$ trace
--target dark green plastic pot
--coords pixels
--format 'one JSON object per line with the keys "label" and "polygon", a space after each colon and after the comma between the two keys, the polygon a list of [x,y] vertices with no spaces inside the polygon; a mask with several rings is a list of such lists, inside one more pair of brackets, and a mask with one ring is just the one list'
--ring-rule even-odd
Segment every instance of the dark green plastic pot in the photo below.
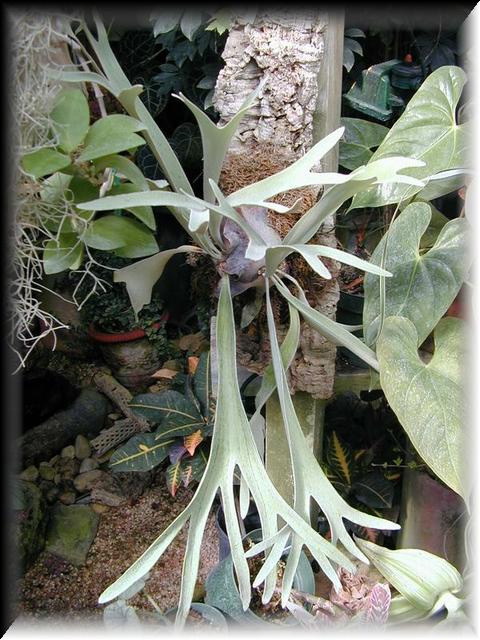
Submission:
{"label": "dark green plastic pot", "polygon": [[[210,572],[205,584],[206,593],[205,602],[226,614],[242,625],[256,625],[280,627],[284,626],[288,628],[298,625],[297,621],[292,615],[287,617],[278,624],[270,623],[258,616],[249,609],[244,611],[236,582],[232,557],[230,554]],[[313,571],[306,555],[302,551],[293,583],[293,589],[306,593],[315,594],[315,581]],[[261,529],[256,529],[245,536],[256,542],[261,540]]]}

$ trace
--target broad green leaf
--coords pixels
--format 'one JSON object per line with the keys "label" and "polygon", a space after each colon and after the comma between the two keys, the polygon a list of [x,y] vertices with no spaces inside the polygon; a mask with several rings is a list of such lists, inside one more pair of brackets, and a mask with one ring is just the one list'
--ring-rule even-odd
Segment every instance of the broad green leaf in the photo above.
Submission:
{"label": "broad green leaf", "polygon": [[382,125],[361,119],[353,118],[342,118],[341,123],[345,128],[339,147],[339,164],[344,167],[350,170],[356,169],[369,161],[373,153],[372,149],[377,148],[385,137],[388,132],[388,128]]}
{"label": "broad green leaf", "polygon": [[196,449],[199,445],[204,439],[201,428],[193,433],[189,435],[184,436],[183,441],[184,439],[184,445],[189,454],[192,456],[194,455]]}
{"label": "broad green leaf", "polygon": [[417,350],[418,338],[415,327],[409,319],[401,317],[387,317],[377,343],[377,355],[379,360],[381,385],[388,401],[419,455],[438,477],[467,501],[469,494],[465,469],[464,435],[465,431],[463,365],[466,361],[468,348],[462,321],[456,318],[445,318],[440,321],[434,333],[435,351],[431,360],[426,365],[420,358]]}
{"label": "broad green leaf", "polygon": [[333,431],[329,441],[328,447],[326,451],[326,460],[329,469],[337,475],[343,482],[349,486],[352,486],[352,478],[354,471],[354,464],[351,450],[346,443],[341,441],[335,431]]}
{"label": "broad green leaf", "polygon": [[197,31],[201,24],[202,20],[201,13],[194,10],[190,8],[182,16],[180,23],[180,28],[182,32],[188,40],[192,40],[193,34]]}
{"label": "broad green leaf", "polygon": [[155,21],[153,29],[153,33],[155,37],[160,34],[167,33],[175,28],[178,24],[183,13],[183,9],[162,9],[162,13],[159,17],[155,17]]}
{"label": "broad green leaf", "polygon": [[[140,206],[138,207],[125,207],[126,210],[130,211],[133,215],[150,229],[155,231],[156,227],[155,217],[152,208],[149,206]],[[109,192],[110,196],[120,195],[138,192],[138,188],[136,185],[129,183],[122,183],[117,185],[113,185]]]}
{"label": "broad green leaf", "polygon": [[91,183],[88,179],[75,175],[74,174],[69,184],[69,189],[73,196],[73,202],[77,205],[98,197],[99,193],[99,187]]}
{"label": "broad green leaf", "polygon": [[208,460],[208,457],[202,446],[196,450],[195,455],[191,458],[186,458],[182,460],[182,476],[181,478],[184,486],[188,486],[191,480],[200,481],[206,468]]}
{"label": "broad green leaf", "polygon": [[40,197],[44,202],[53,203],[57,203],[66,197],[68,200],[68,192],[70,181],[72,180],[72,176],[58,172],[43,180],[40,192]]}
{"label": "broad green leaf", "polygon": [[58,240],[51,240],[47,242],[43,254],[43,266],[46,274],[52,274],[59,273],[69,268],[79,268],[83,255],[83,246],[77,235],[73,233],[64,233],[59,236]]}
{"label": "broad green leaf", "polygon": [[[387,243],[384,267],[394,275],[385,282],[385,316],[401,316],[409,318],[417,328],[419,344],[421,344],[445,313],[457,294],[466,276],[469,262],[468,237],[471,233],[467,221],[463,219],[455,219],[449,222],[442,228],[434,245],[429,251],[420,252],[421,239],[428,227],[431,219],[431,210],[427,203],[411,203],[399,216],[391,226],[389,231],[378,244],[371,258],[372,263],[380,265],[384,254],[385,243]],[[363,318],[365,340],[368,345],[373,345],[380,329],[381,318],[380,295],[380,285],[378,277],[367,274],[364,281],[365,300]]]}
{"label": "broad green leaf", "polygon": [[40,178],[54,173],[65,168],[71,164],[71,160],[69,156],[61,153],[51,148],[41,149],[25,155],[21,158],[21,165],[25,172],[35,178]]}
{"label": "broad green leaf", "polygon": [[170,439],[174,436],[190,435],[205,425],[204,420],[195,405],[187,400],[185,396],[175,391],[170,390],[162,393],[155,393],[141,394],[134,397],[129,404],[133,411],[140,416],[155,424],[159,424],[155,436],[156,441]]}
{"label": "broad green leaf", "polygon": [[127,247],[133,253],[137,253],[137,257],[148,255],[158,250],[158,246],[153,235],[145,226],[134,220],[121,216],[109,215],[95,220],[89,224],[88,228],[81,238],[86,245],[99,250],[107,250],[118,249],[121,247]]}
{"label": "broad green leaf", "polygon": [[[458,67],[444,66],[431,73],[411,99],[404,112],[393,126],[380,146],[372,157],[372,161],[394,156],[405,156],[425,161],[426,166],[408,171],[409,175],[419,178],[425,178],[441,171],[464,166],[467,143],[466,125],[457,125],[456,120],[456,108],[466,80],[465,72]],[[398,202],[411,197],[421,189],[394,183],[389,185],[377,186],[355,196],[351,208],[375,207]]]}
{"label": "broad green leaf", "polygon": [[132,117],[119,114],[114,114],[102,118],[96,121],[90,128],[85,139],[85,146],[83,151],[79,157],[79,161],[93,160],[138,147],[139,146],[145,144],[145,139],[135,133],[147,129],[140,121]]}
{"label": "broad green leaf", "polygon": [[127,157],[119,155],[111,155],[97,159],[94,163],[95,167],[98,172],[108,168],[114,169],[126,178],[137,187],[136,191],[148,191],[149,189],[148,181],[138,167],[130,160]]}
{"label": "broad green leaf", "polygon": [[109,463],[110,467],[115,471],[129,471],[144,472],[154,468],[168,456],[168,449],[175,442],[174,438],[160,442],[156,441],[154,433],[143,433],[135,436],[115,451],[111,457]]}
{"label": "broad green leaf", "polygon": [[431,553],[418,549],[402,549],[392,550],[375,544],[369,541],[356,538],[356,542],[365,554],[378,570],[388,581],[394,587],[416,608],[426,612],[432,609],[441,595],[446,592],[454,594],[459,592],[463,585],[463,580],[457,569],[445,560]]}
{"label": "broad green leaf", "polygon": [[429,204],[432,216],[428,226],[420,241],[420,250],[427,249],[431,249],[435,244],[442,229],[450,220],[430,203]]}
{"label": "broad green leaf", "polygon": [[83,141],[89,128],[90,118],[89,108],[87,100],[83,92],[79,89],[68,89],[61,92],[50,115],[54,125],[53,127],[58,137],[59,142],[58,146],[67,153],[74,151]]}
{"label": "broad green leaf", "polygon": [[441,171],[431,176],[425,177],[426,186],[415,195],[414,201],[424,201],[429,202],[444,195],[457,191],[465,184],[467,176],[470,170],[466,169],[451,169],[453,170]]}
{"label": "broad green leaf", "polygon": [[356,499],[372,509],[386,509],[391,508],[394,495],[394,487],[391,481],[387,480],[381,472],[377,471],[372,471],[357,479],[352,485],[352,492]]}
{"label": "broad green leaf", "polygon": [[150,303],[153,287],[162,274],[165,267],[169,260],[172,256],[183,252],[202,253],[202,250],[197,247],[184,245],[174,249],[162,251],[146,259],[118,270],[114,272],[113,276],[114,282],[125,282],[132,306],[133,310],[137,314],[145,305]]}

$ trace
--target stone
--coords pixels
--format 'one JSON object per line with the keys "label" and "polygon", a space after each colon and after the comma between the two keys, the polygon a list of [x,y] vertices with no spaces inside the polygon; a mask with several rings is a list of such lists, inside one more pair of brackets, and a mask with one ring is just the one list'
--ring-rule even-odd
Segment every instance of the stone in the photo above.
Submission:
{"label": "stone", "polygon": [[79,474],[74,480],[74,485],[76,490],[80,493],[90,490],[98,481],[103,475],[109,475],[104,472],[100,470],[96,469]]}
{"label": "stone", "polygon": [[57,466],[60,460],[61,460],[61,456],[58,454],[57,454],[51,458],[49,462],[49,465],[53,467]]}
{"label": "stone", "polygon": [[92,503],[91,506],[92,510],[96,513],[101,514],[105,513],[109,511],[109,506],[99,503]]}
{"label": "stone", "polygon": [[48,517],[47,505],[40,488],[31,482],[22,481],[20,483],[20,509],[15,509],[16,537],[18,556],[21,568],[25,571],[29,568],[44,547]]}
{"label": "stone", "polygon": [[59,495],[60,491],[59,487],[53,486],[46,492],[45,497],[47,501],[49,504],[53,504],[57,499]]}
{"label": "stone", "polygon": [[39,472],[36,466],[32,465],[30,465],[30,466],[23,470],[19,477],[22,480],[30,482],[34,482],[38,479],[39,475]]}
{"label": "stone", "polygon": [[99,517],[88,505],[69,505],[59,504],[52,511],[50,522],[47,533],[46,551],[63,559],[77,567],[85,564],[87,555],[98,529]]}
{"label": "stone", "polygon": [[99,462],[95,459],[89,457],[82,460],[79,470],[80,474],[89,471],[91,471],[99,468]]}
{"label": "stone", "polygon": [[78,474],[80,465],[80,461],[79,461],[74,458],[63,458],[60,463],[59,470],[63,479],[67,479],[72,480]]}
{"label": "stone", "polygon": [[76,499],[76,495],[74,491],[63,491],[58,497],[59,501],[63,504],[68,505],[74,504]]}
{"label": "stone", "polygon": [[83,460],[90,457],[91,453],[91,448],[88,439],[82,435],[77,435],[75,442],[75,457],[80,460]]}
{"label": "stone", "polygon": [[42,465],[42,463],[39,468],[39,474],[42,479],[50,481],[53,481],[55,476],[55,470],[51,467],[46,464]]}
{"label": "stone", "polygon": [[55,473],[53,480],[56,485],[59,485],[61,483],[62,479],[61,474],[59,473]]}
{"label": "stone", "polygon": [[62,458],[74,458],[75,456],[75,447],[72,445],[68,445],[62,449],[61,454],[60,454]]}

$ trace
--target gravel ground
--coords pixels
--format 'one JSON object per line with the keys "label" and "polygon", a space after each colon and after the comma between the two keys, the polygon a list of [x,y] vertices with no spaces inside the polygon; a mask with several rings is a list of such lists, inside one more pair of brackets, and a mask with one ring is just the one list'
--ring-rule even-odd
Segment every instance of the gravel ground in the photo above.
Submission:
{"label": "gravel ground", "polygon": [[[20,582],[18,614],[26,618],[52,617],[61,618],[66,615],[70,621],[101,617],[103,606],[97,604],[100,593],[128,568],[182,510],[192,497],[194,491],[180,487],[174,499],[164,485],[151,487],[143,496],[129,504],[111,508],[102,514],[97,535],[90,549],[85,566],[75,567],[45,552],[41,554]],[[176,606],[180,591],[180,581],[187,530],[183,529],[151,571],[146,590],[162,610]],[[199,571],[199,582],[203,583],[209,572],[218,561],[218,539],[213,512],[208,521],[204,536]],[[145,595],[140,593],[128,603],[149,610],[153,610]]]}

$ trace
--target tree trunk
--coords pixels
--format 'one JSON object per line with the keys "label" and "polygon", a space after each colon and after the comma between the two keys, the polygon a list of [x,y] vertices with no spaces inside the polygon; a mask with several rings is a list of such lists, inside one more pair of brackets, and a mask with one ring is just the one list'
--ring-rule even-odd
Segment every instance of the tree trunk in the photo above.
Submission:
{"label": "tree trunk", "polygon": [[[281,170],[306,153],[316,141],[339,126],[343,29],[343,16],[307,9],[301,13],[284,10],[258,12],[253,23],[247,24],[239,18],[233,23],[223,55],[225,66],[220,73],[216,86],[215,105],[221,116],[221,124],[230,119],[262,79],[266,81],[258,102],[242,120],[229,150],[220,180],[220,186],[226,194]],[[336,347],[304,324],[301,333],[300,348],[290,370],[292,390],[307,391],[315,398],[325,399],[331,396],[335,367]],[[311,271],[299,255],[288,258],[290,272],[304,285],[310,304],[333,319],[339,294],[336,278],[337,264],[329,263],[333,278],[328,282]],[[260,313],[255,329],[239,330],[238,340],[239,362],[251,370],[261,373],[271,357],[264,314]],[[301,196],[301,212],[281,216],[269,211],[269,222],[283,237],[300,216],[317,201],[318,188],[308,188],[281,194],[275,200],[284,204],[292,204]],[[333,218],[327,220],[312,242],[335,247],[334,222]],[[314,170],[336,170],[336,156],[333,151]],[[286,315],[278,298],[273,304],[280,324]]]}

